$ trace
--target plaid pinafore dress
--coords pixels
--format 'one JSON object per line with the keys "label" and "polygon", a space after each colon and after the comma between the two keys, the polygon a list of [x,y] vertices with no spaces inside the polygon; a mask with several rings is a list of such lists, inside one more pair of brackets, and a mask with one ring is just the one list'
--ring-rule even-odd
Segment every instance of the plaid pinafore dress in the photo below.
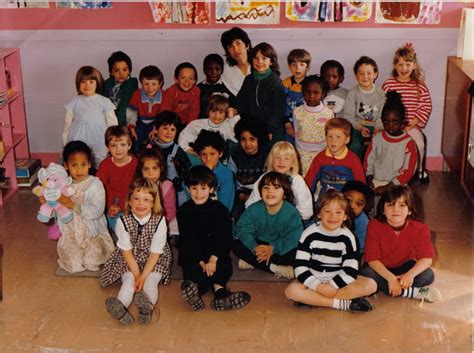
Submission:
{"label": "plaid pinafore dress", "polygon": [[[160,222],[165,221],[164,217],[160,216],[152,216],[146,224],[142,225],[134,218],[132,214],[120,216],[126,231],[130,234],[131,242],[133,246],[133,255],[141,271],[143,270],[148,258],[150,251],[149,252],[153,236],[157,229]],[[106,287],[115,284],[121,280],[122,275],[126,272],[130,271],[120,249],[116,248],[110,257],[102,268],[100,281],[102,287]],[[161,283],[165,284],[169,284],[170,280],[170,271],[172,260],[172,255],[171,250],[167,242],[166,242],[159,259],[152,272],[157,272],[162,274],[162,278]]]}

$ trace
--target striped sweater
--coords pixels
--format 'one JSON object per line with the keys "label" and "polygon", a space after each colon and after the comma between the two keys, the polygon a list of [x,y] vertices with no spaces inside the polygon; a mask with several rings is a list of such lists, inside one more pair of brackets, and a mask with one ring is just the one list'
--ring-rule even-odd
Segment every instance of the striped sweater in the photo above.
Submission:
{"label": "striped sweater", "polygon": [[327,277],[330,272],[336,274],[329,283],[333,288],[341,288],[351,283],[356,279],[358,272],[357,249],[356,238],[350,230],[345,227],[331,232],[326,230],[319,224],[313,224],[302,233],[297,250],[295,262],[295,275],[299,281],[307,287],[314,290],[321,283],[321,279]]}
{"label": "striped sweater", "polygon": [[400,94],[406,110],[406,119],[411,120],[417,117],[418,121],[417,127],[423,128],[426,126],[432,110],[432,106],[431,97],[428,89],[424,82],[416,83],[415,81],[403,82],[399,82],[393,76],[384,82],[382,89],[386,92],[391,91],[395,91]]}

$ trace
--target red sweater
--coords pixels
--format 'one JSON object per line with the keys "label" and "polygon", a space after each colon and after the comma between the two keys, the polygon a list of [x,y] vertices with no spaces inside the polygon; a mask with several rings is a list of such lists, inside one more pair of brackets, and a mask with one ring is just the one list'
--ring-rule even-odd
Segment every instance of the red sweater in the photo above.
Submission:
{"label": "red sweater", "polygon": [[427,225],[418,221],[408,219],[404,227],[398,234],[387,224],[374,219],[369,222],[367,232],[364,254],[364,258],[366,262],[378,260],[382,262],[386,268],[395,268],[399,267],[409,260],[418,260],[422,258],[435,258],[435,252],[430,237],[430,231]]}
{"label": "red sweater", "polygon": [[119,167],[112,161],[112,157],[109,156],[101,162],[97,171],[96,176],[99,177],[103,184],[106,192],[106,207],[108,208],[113,205],[116,198],[118,198],[118,205],[122,211],[124,210],[125,202],[126,201],[129,187],[133,180],[133,179],[137,165],[137,158],[133,156],[131,160],[128,164]]}
{"label": "red sweater", "polygon": [[174,112],[178,114],[180,118],[182,123],[187,125],[190,122],[197,119],[199,115],[200,109],[200,91],[197,86],[193,86],[193,88],[186,92],[182,91],[175,83],[165,91],[163,100],[161,110],[166,110]]}

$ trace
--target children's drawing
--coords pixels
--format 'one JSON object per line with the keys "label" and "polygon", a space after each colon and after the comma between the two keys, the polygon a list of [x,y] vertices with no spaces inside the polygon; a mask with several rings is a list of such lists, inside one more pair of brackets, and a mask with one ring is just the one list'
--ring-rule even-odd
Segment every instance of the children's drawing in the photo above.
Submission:
{"label": "children's drawing", "polygon": [[20,1],[4,0],[0,0],[0,8],[49,8],[49,2],[47,1],[31,0]]}
{"label": "children's drawing", "polygon": [[286,17],[291,20],[296,21],[325,22],[362,22],[367,20],[371,17],[372,9],[372,3],[369,1],[361,1],[357,2],[353,1],[340,1],[336,0],[322,1],[317,0],[305,1],[289,0],[286,4]]}
{"label": "children's drawing", "polygon": [[224,1],[216,1],[216,24],[224,24],[228,23],[233,24],[279,24],[280,14],[280,1],[243,1],[228,0]]}
{"label": "children's drawing", "polygon": [[192,24],[208,24],[210,15],[209,0],[199,2],[189,1],[159,1],[149,0],[149,3],[155,23],[169,23]]}
{"label": "children's drawing", "polygon": [[93,0],[89,1],[79,0],[59,0],[56,4],[57,8],[83,9],[96,9],[111,8],[112,6],[112,2],[110,1],[105,1]]}
{"label": "children's drawing", "polygon": [[442,6],[442,0],[416,1],[412,2],[400,1],[393,1],[389,2],[377,0],[376,9],[376,23],[386,23],[409,24],[440,24]]}

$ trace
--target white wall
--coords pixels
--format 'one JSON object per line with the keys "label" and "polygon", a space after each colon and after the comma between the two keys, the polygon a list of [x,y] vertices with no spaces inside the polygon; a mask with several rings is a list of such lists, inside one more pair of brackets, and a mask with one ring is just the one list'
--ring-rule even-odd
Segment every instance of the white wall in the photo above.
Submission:
{"label": "white wall", "polygon": [[[171,85],[174,68],[181,61],[191,61],[198,69],[200,81],[204,76],[201,69],[203,56],[213,52],[223,54],[219,39],[223,30],[213,29],[179,30],[84,30],[0,31],[0,47],[20,47],[30,145],[31,151],[36,153],[59,152],[61,148],[60,139],[65,111],[63,106],[75,93],[74,77],[77,69],[85,64],[95,66],[107,77],[107,59],[111,52],[121,49],[131,56],[133,63],[133,74],[137,77],[141,67],[151,64],[158,65],[165,75],[165,88]],[[372,56],[379,66],[379,79],[376,84],[381,85],[391,72],[394,51],[406,42],[412,42],[418,54],[420,64],[425,70],[433,102],[433,110],[430,121],[425,131],[428,138],[428,156],[440,156],[446,68],[446,56],[456,54],[458,29],[419,29],[415,28],[397,29],[364,28],[360,29],[306,29],[246,29],[254,45],[262,41],[270,42],[278,50],[283,78],[289,74],[286,63],[287,53],[294,48],[306,48],[314,58],[311,73],[319,73],[319,67],[326,59],[338,59],[346,68],[346,79],[342,86],[349,88],[355,84],[352,72],[353,63],[362,55]]]}

